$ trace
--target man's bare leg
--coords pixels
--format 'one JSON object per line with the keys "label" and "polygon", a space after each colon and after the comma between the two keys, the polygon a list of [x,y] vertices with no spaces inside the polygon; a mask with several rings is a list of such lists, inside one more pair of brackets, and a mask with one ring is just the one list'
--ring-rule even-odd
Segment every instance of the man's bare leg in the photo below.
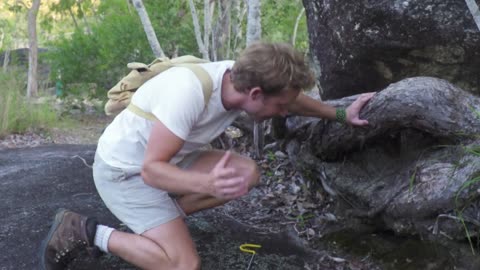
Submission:
{"label": "man's bare leg", "polygon": [[[198,211],[211,208],[225,204],[229,200],[222,200],[206,194],[187,194],[178,198],[177,202],[187,215],[191,214]],[[230,160],[226,167],[232,167],[236,169],[236,173],[246,178],[248,183],[249,190],[259,183],[260,175],[257,164],[252,159],[236,154],[232,153]],[[212,151],[205,151],[198,157],[188,169],[189,170],[208,173],[213,169],[220,159],[224,156],[225,152],[216,150]]]}
{"label": "man's bare leg", "polygon": [[[200,261],[193,242],[183,219],[178,218],[174,220],[150,230],[140,235],[131,234],[117,231],[113,232],[109,240],[108,245],[109,251],[131,263],[144,269],[199,269]],[[223,200],[204,194],[189,194],[181,196],[177,201],[187,215],[201,210],[221,205],[227,202],[227,200]],[[254,161],[248,158],[233,153],[229,163],[227,166],[236,168],[237,173],[247,178],[250,188],[256,185],[259,180],[259,171]],[[206,151],[200,155],[187,170],[209,173],[226,152],[220,151]]]}
{"label": "man's bare leg", "polygon": [[[194,244],[183,218],[179,217],[178,218],[149,230],[140,235],[117,231],[113,231],[108,239],[108,251],[143,269],[182,269],[180,270],[200,269],[200,261]],[[179,205],[187,214],[224,204],[228,200],[221,200],[206,194],[189,194],[181,196],[178,200]],[[254,161],[250,159],[233,153],[226,167],[234,167],[236,174],[243,176],[247,180],[249,188],[257,184],[259,180],[259,173],[256,165]],[[208,173],[212,170],[225,153],[221,151],[208,151],[201,154],[198,158],[188,169]]]}
{"label": "man's bare leg", "polygon": [[108,244],[109,251],[113,254],[118,256],[131,263],[143,269],[177,269],[181,270],[194,269],[200,269],[200,261],[194,244],[183,218],[179,217],[169,222],[147,231],[141,235],[115,231],[111,235]]}

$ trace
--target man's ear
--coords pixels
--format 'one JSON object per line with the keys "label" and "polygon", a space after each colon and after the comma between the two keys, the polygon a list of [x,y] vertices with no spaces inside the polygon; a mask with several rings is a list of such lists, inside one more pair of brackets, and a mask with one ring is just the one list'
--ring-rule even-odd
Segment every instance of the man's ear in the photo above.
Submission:
{"label": "man's ear", "polygon": [[257,86],[258,87],[254,87],[250,89],[249,94],[249,95],[252,100],[256,100],[262,97],[263,93],[262,89],[261,88]]}

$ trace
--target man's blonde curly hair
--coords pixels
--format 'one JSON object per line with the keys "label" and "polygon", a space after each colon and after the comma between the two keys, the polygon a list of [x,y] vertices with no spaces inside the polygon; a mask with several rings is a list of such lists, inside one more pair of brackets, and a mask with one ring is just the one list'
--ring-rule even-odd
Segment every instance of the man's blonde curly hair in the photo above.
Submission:
{"label": "man's blonde curly hair", "polygon": [[307,90],[313,87],[315,82],[313,73],[307,64],[305,63],[304,56],[293,48],[290,44],[284,43],[276,43],[256,42],[246,48],[237,59],[232,69],[231,78],[233,84],[236,90],[241,92],[249,90],[254,87],[260,87],[265,95],[277,95],[286,90]]}

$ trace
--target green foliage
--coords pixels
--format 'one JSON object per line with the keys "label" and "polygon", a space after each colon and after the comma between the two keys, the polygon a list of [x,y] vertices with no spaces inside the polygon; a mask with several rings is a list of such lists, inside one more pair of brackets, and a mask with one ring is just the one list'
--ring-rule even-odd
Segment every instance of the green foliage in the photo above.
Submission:
{"label": "green foliage", "polygon": [[[144,3],[158,39],[164,51],[167,56],[172,56],[176,49],[178,49],[178,55],[193,54],[199,56],[198,49],[195,38],[192,20],[190,13],[190,9],[187,1],[169,0],[145,0]],[[137,13],[133,14],[138,17]]]}
{"label": "green foliage", "polygon": [[[96,83],[99,89],[108,89],[122,77],[127,72],[126,63],[134,61],[150,61],[153,57],[139,20],[136,14],[129,11],[125,0],[107,0],[102,3],[99,9],[103,18],[99,24],[93,26],[90,34],[78,29],[70,36],[63,36],[51,44],[52,50],[48,57],[50,61],[53,80],[61,77],[67,94],[73,92],[72,84]],[[105,91],[97,91],[97,96],[105,96]]]}
{"label": "green foliage", "polygon": [[306,222],[311,219],[315,217],[312,213],[304,213],[306,214],[301,214],[296,217],[296,219],[297,223],[301,229],[304,229],[306,226]]}
{"label": "green foliage", "polygon": [[[137,13],[133,7],[127,5],[127,1],[119,0],[104,0],[99,6],[98,13],[102,19],[91,27],[92,33],[87,33],[77,28],[71,36],[65,35],[51,43],[52,51],[49,55],[53,79],[57,79],[61,76],[67,94],[73,94],[72,84],[77,84],[95,83],[100,91],[95,92],[98,97],[105,97],[105,91],[113,86],[127,71],[126,64],[130,62],[151,62],[154,57]],[[158,38],[166,54],[170,56],[177,47],[180,54],[192,54],[196,48],[190,17],[183,15],[188,13],[187,7],[179,1],[167,0],[169,1],[145,1],[146,7]]]}
{"label": "green foliage", "polygon": [[476,116],[476,117],[480,119],[480,111],[476,110],[471,106],[470,107],[470,108],[472,111]]}
{"label": "green foliage", "polygon": [[0,87],[0,137],[10,133],[23,133],[30,129],[35,129],[48,128],[53,126],[57,119],[56,113],[50,107],[48,104],[30,104],[23,95],[26,81],[25,75],[21,73],[13,71],[7,72],[0,72],[0,83],[3,87]]}
{"label": "green foliage", "polygon": [[[123,76],[127,73],[126,64],[130,62],[142,62],[149,63],[154,57],[145,34],[139,17],[134,7],[123,0],[107,0],[101,1],[97,9],[93,8],[91,0],[82,1],[81,11],[76,9],[75,18],[80,18],[85,15],[88,22],[88,32],[86,23],[81,27],[74,28],[73,33],[61,35],[48,45],[51,49],[48,57],[51,64],[51,77],[55,80],[61,78],[65,87],[65,93],[70,94],[74,93],[72,85],[95,83],[97,87],[96,96],[105,98],[105,90],[109,89]],[[190,8],[187,1],[165,0],[143,0],[158,39],[166,55],[171,57],[175,52],[179,55],[190,54],[199,55],[194,33]],[[290,42],[297,18],[303,7],[300,0],[291,1],[283,0],[279,1],[267,0],[262,3],[262,14],[263,40]],[[69,19],[69,9],[81,7],[76,1],[62,0],[51,7],[52,14],[62,14]],[[306,32],[305,15],[303,15],[298,31],[296,45],[300,50],[304,50],[308,47]],[[236,11],[232,9],[232,17],[236,16]],[[201,23],[203,14],[199,12]],[[197,2],[200,11],[202,6]],[[246,25],[246,18],[242,23]],[[217,6],[215,12],[219,11]]]}
{"label": "green foliage", "polygon": [[13,32],[14,26],[12,22],[6,19],[0,18],[0,34],[3,38],[2,42],[0,42],[0,51],[2,51],[6,49],[11,47],[11,45],[13,42],[13,38],[11,34],[9,34]]}
{"label": "green foliage", "polygon": [[266,155],[267,156],[267,160],[270,161],[274,161],[276,160],[276,156],[275,155],[272,151],[268,151]]}
{"label": "green foliage", "polygon": [[[262,3],[262,16],[261,20],[262,26],[262,39],[267,41],[278,42],[292,42],[292,38],[297,17],[301,12],[303,8],[303,3],[299,0],[264,0]],[[304,12],[299,22],[295,46],[298,50],[305,51],[308,49],[308,41],[306,21],[306,17]]]}

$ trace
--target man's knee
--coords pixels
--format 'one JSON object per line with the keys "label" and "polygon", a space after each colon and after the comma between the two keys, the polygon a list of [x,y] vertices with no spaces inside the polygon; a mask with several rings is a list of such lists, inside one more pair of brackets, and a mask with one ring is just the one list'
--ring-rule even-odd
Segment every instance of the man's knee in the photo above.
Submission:
{"label": "man's knee", "polygon": [[251,160],[248,163],[247,169],[244,171],[246,172],[245,177],[247,178],[249,190],[256,186],[260,183],[260,171],[255,161]]}
{"label": "man's knee", "polygon": [[172,269],[185,270],[199,270],[201,265],[201,261],[200,258],[197,253],[193,254],[182,254],[182,256],[178,258],[174,259]]}

